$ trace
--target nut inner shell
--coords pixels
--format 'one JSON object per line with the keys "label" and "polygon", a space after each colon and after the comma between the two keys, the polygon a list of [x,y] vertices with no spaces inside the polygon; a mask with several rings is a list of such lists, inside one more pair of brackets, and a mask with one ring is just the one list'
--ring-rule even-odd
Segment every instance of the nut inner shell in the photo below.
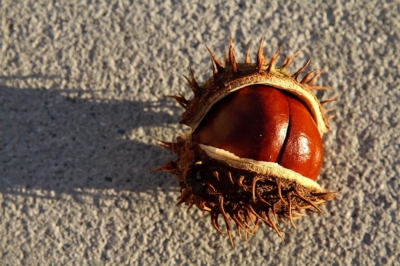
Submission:
{"label": "nut inner shell", "polygon": [[209,111],[192,135],[192,141],[226,150],[241,158],[249,158],[257,161],[276,162],[309,178],[316,180],[321,169],[323,154],[322,142],[314,120],[307,109],[301,102],[277,89],[261,85],[253,85],[241,89],[230,94],[215,104]]}

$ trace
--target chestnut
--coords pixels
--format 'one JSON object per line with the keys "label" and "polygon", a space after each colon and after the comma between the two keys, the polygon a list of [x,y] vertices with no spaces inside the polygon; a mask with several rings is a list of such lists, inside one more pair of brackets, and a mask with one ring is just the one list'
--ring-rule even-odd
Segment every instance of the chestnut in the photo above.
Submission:
{"label": "chestnut", "polygon": [[335,193],[322,189],[316,181],[321,169],[323,157],[322,135],[329,129],[328,122],[330,117],[326,117],[322,105],[333,100],[332,98],[320,102],[312,91],[328,88],[313,85],[314,81],[323,72],[314,70],[308,73],[299,81],[298,76],[308,65],[310,61],[292,75],[286,70],[297,53],[286,59],[281,67],[276,67],[275,63],[280,47],[267,63],[263,55],[262,40],[258,50],[256,63],[251,63],[248,51],[244,63],[236,62],[231,39],[228,55],[224,66],[207,47],[212,59],[213,76],[200,86],[197,82],[191,69],[191,77],[186,79],[194,94],[192,99],[188,100],[181,95],[168,97],[174,98],[185,110],[182,115],[180,123],[190,126],[191,130],[173,142],[160,141],[160,145],[177,154],[177,160],[169,162],[157,169],[177,175],[180,182],[180,194],[177,205],[184,203],[190,207],[194,205],[205,213],[209,211],[212,224],[220,234],[224,234],[218,224],[218,216],[223,215],[227,233],[233,246],[231,231],[231,221],[235,222],[239,237],[243,231],[246,236],[254,234],[260,221],[273,228],[283,241],[282,231],[278,226],[279,220],[289,220],[295,228],[294,219],[305,216],[304,211],[323,213],[319,206],[335,197]]}
{"label": "chestnut", "polygon": [[192,139],[194,142],[219,148],[231,152],[241,158],[248,158],[258,161],[275,162],[284,167],[316,181],[322,165],[323,150],[321,138],[314,120],[305,106],[298,100],[272,87],[260,85],[252,85],[241,89],[230,94],[216,103],[206,115],[192,135]]}

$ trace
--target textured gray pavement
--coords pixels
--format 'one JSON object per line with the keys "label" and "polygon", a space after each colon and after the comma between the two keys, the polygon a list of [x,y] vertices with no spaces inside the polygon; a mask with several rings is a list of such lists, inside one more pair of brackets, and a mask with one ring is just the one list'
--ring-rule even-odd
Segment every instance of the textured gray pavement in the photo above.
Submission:
{"label": "textured gray pavement", "polygon": [[[400,70],[400,1],[393,1],[297,1],[287,2],[251,1],[207,3],[203,1],[117,1],[89,1],[1,0],[0,9],[0,265],[399,265],[400,257],[400,178]],[[179,193],[177,180],[166,173],[148,173],[148,168],[154,168],[175,157],[167,151],[155,146],[154,138],[172,140],[185,129],[177,125],[182,108],[162,96],[181,92],[187,96],[191,94],[182,77],[192,65],[200,82],[211,75],[210,60],[205,45],[209,46],[221,60],[227,49],[230,37],[234,37],[236,57],[242,61],[248,45],[252,46],[253,61],[259,40],[265,36],[264,54],[270,57],[280,43],[284,43],[280,59],[298,50],[302,51],[290,69],[295,72],[310,57],[313,61],[308,69],[323,68],[327,71],[318,79],[317,84],[332,87],[339,96],[337,102],[330,104],[334,118],[331,122],[331,131],[324,136],[325,154],[323,169],[318,181],[325,188],[340,191],[340,196],[325,207],[326,216],[315,214],[297,221],[297,229],[286,227],[285,243],[270,229],[263,225],[247,243],[234,233],[235,248],[231,248],[228,238],[220,236],[212,227],[208,215],[201,219],[201,212],[193,208],[187,213],[185,208],[174,206]],[[327,98],[330,93],[318,93],[318,97]]]}

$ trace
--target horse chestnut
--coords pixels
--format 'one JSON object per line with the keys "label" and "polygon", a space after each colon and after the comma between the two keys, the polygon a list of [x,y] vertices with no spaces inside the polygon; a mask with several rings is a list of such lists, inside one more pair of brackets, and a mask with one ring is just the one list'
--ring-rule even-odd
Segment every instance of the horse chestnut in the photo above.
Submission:
{"label": "horse chestnut", "polygon": [[293,220],[305,215],[302,210],[323,213],[318,206],[334,198],[334,193],[324,190],[315,182],[320,172],[323,157],[322,136],[329,128],[322,105],[334,99],[319,102],[312,91],[326,88],[312,85],[318,75],[323,72],[311,71],[298,81],[299,74],[306,68],[310,61],[291,76],[286,69],[297,53],[284,61],[283,66],[276,68],[275,63],[280,47],[267,64],[263,55],[261,40],[256,63],[251,63],[247,51],[245,63],[236,63],[231,40],[228,57],[224,67],[209,50],[212,58],[213,76],[200,86],[196,81],[191,70],[191,78],[186,78],[195,96],[189,101],[181,95],[172,97],[186,110],[182,115],[181,123],[191,127],[191,131],[178,138],[176,142],[160,142],[160,145],[179,155],[177,161],[171,161],[157,169],[175,174],[180,180],[181,194],[178,199],[178,204],[196,205],[199,209],[210,213],[211,221],[217,231],[223,234],[218,224],[218,215],[223,215],[227,232],[233,246],[231,231],[231,219],[235,222],[239,236],[242,230],[246,235],[254,233],[260,221],[275,230],[282,239],[281,230],[277,227],[278,219],[287,219],[295,226]]}
{"label": "horse chestnut", "polygon": [[272,87],[257,85],[253,85],[241,89],[230,94],[216,103],[204,118],[192,135],[192,139],[194,142],[219,148],[231,152],[241,158],[248,158],[259,161],[275,162],[306,177],[316,180],[322,164],[323,150],[321,138],[315,123],[307,109],[300,101]]}

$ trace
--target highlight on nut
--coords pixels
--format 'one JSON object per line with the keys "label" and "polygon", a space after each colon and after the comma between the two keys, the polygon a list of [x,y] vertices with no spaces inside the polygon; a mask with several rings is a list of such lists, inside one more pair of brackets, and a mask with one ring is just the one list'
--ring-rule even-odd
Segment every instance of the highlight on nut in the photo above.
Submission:
{"label": "highlight on nut", "polygon": [[207,48],[211,56],[212,76],[201,85],[196,81],[192,69],[190,78],[185,77],[194,95],[190,100],[181,95],[169,96],[177,101],[184,109],[179,123],[189,126],[191,130],[173,142],[159,141],[159,145],[177,154],[177,161],[171,161],[156,169],[173,174],[179,178],[180,193],[177,205],[195,206],[204,213],[209,213],[212,226],[221,234],[224,234],[218,223],[218,218],[221,214],[226,226],[226,232],[233,246],[232,234],[233,226],[237,230],[239,237],[253,235],[261,222],[274,230],[284,242],[279,224],[288,220],[294,228],[295,220],[304,216],[309,212],[323,213],[321,206],[335,197],[335,193],[322,188],[316,181],[321,169],[323,157],[322,135],[329,130],[328,121],[333,117],[325,115],[330,111],[322,107],[336,98],[334,96],[320,102],[312,91],[330,89],[314,85],[315,80],[323,71],[313,70],[298,78],[309,64],[310,60],[294,73],[289,73],[288,68],[297,53],[285,59],[282,66],[277,67],[276,63],[281,45],[267,62],[263,54],[263,40],[261,40],[257,53],[256,62],[251,63],[249,49],[242,63],[236,61],[231,38],[228,55],[224,64]]}

